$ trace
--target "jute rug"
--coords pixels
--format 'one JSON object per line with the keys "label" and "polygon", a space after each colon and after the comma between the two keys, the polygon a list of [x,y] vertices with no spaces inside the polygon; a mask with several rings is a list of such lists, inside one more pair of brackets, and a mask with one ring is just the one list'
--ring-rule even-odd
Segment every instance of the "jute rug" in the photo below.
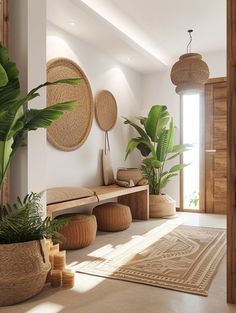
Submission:
{"label": "jute rug", "polygon": [[159,227],[142,236],[137,236],[126,243],[109,249],[99,249],[98,253],[99,257],[94,256],[94,260],[81,263],[76,269],[79,272],[110,278],[139,283],[176,290],[184,292],[207,296],[209,287],[212,279],[221,260],[225,253],[226,247],[226,239],[225,230],[221,229],[180,225],[162,237],[159,233],[163,233]]}

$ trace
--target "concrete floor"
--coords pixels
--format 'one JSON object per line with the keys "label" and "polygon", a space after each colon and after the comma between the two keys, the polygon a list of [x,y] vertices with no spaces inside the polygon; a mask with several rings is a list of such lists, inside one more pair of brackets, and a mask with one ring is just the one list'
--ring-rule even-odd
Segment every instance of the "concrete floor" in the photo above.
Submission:
{"label": "concrete floor", "polygon": [[[40,294],[29,300],[21,304],[9,307],[0,308],[0,313],[89,313],[195,313],[221,313],[236,312],[236,305],[230,305],[226,304],[226,263],[224,258],[212,282],[209,292],[209,296],[205,297],[139,284],[126,282],[81,274],[76,273],[76,283],[74,288],[70,290],[56,289],[46,286]],[[95,243],[88,247],[80,250],[72,251],[67,253],[67,263],[71,266],[86,259],[93,252],[109,244],[115,246],[122,244],[130,240],[134,235],[142,235],[163,223],[183,223],[188,225],[216,227],[226,228],[226,220],[225,216],[205,214],[187,213],[178,213],[178,218],[170,220],[165,219],[133,222],[131,226],[128,230],[117,233],[98,233]]]}

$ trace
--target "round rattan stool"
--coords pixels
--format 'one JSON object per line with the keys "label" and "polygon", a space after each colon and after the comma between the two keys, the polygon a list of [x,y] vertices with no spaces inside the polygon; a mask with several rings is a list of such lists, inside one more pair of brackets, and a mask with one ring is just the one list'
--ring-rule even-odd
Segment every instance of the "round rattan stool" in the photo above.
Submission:
{"label": "round rattan stool", "polygon": [[94,241],[96,237],[97,225],[96,219],[94,215],[71,214],[67,214],[59,217],[69,218],[70,220],[69,224],[62,228],[60,231],[63,237],[61,238],[60,249],[66,249],[64,250],[75,249],[79,249],[85,247],[89,245]]}
{"label": "round rattan stool", "polygon": [[132,218],[130,209],[128,206],[117,203],[111,202],[107,203],[105,203],[97,206],[93,209],[93,213],[96,217],[98,226],[98,229],[102,231],[111,231],[109,232],[121,231],[127,229],[130,225],[132,221]]}

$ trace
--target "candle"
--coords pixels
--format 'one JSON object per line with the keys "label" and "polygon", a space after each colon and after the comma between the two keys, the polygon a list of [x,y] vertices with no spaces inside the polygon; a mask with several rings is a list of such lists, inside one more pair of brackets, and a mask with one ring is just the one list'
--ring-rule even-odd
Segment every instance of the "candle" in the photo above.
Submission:
{"label": "candle", "polygon": [[62,273],[62,286],[65,288],[73,288],[74,286],[74,273],[69,270],[63,270]]}
{"label": "candle", "polygon": [[49,261],[51,264],[51,269],[54,269],[54,254],[50,253],[49,256]]}
{"label": "candle", "polygon": [[59,244],[54,244],[56,245],[51,245],[50,249],[50,253],[54,254],[59,252]]}
{"label": "candle", "polygon": [[51,239],[46,239],[45,237],[45,245],[48,252],[49,254],[51,245],[52,244]]}
{"label": "candle", "polygon": [[61,251],[61,252],[54,254],[54,269],[57,270],[63,270],[65,269],[66,261],[66,251]]}
{"label": "candle", "polygon": [[53,287],[61,287],[62,281],[62,272],[59,270],[51,270],[50,280],[52,288]]}

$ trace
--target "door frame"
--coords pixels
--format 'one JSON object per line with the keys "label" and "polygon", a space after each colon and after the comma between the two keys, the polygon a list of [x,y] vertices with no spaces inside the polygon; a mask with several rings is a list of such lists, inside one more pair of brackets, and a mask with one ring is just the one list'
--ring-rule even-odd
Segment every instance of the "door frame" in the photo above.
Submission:
{"label": "door frame", "polygon": [[227,223],[227,301],[230,303],[236,303],[236,86],[236,71],[235,67],[236,63],[236,0],[227,0],[227,69],[228,91],[227,97],[228,99],[228,117],[227,128],[228,136],[227,140],[228,148],[228,189],[227,198],[228,202]]}

